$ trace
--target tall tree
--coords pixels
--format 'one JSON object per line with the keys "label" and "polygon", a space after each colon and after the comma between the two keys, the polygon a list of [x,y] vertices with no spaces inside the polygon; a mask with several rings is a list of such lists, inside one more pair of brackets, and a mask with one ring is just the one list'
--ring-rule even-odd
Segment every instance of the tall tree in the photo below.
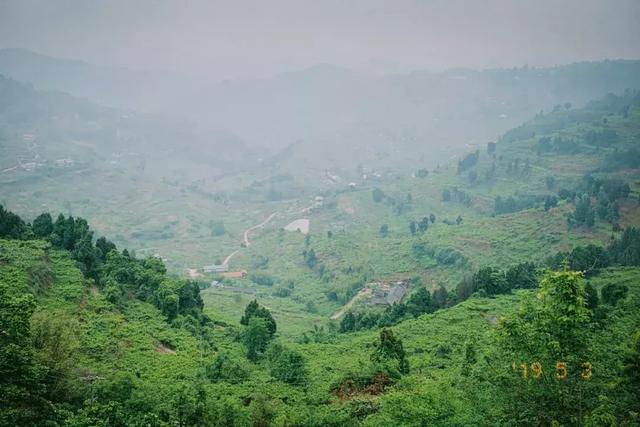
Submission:
{"label": "tall tree", "polygon": [[412,220],[409,224],[409,229],[412,236],[414,236],[416,233],[417,228],[416,226],[416,222]]}
{"label": "tall tree", "polygon": [[1,204],[0,207],[0,238],[13,239],[20,239],[24,237],[28,229],[23,220],[17,215],[12,212],[5,210]]}
{"label": "tall tree", "polygon": [[44,213],[35,218],[33,222],[32,227],[35,237],[43,239],[49,237],[53,231],[53,223],[51,215],[48,213]]}
{"label": "tall tree", "polygon": [[438,289],[434,291],[432,297],[431,297],[433,309],[437,309],[446,307],[448,302],[448,293],[446,289],[441,285]]}
{"label": "tall tree", "polygon": [[354,314],[350,311],[348,311],[344,316],[340,324],[340,332],[347,332],[354,331],[356,327],[356,318]]}
{"label": "tall tree", "polygon": [[275,334],[277,327],[275,320],[269,310],[264,307],[259,306],[257,300],[253,300],[253,301],[249,303],[245,309],[245,312],[240,321],[241,325],[249,325],[252,318],[256,317],[260,318],[264,320],[264,321],[271,338]]}
{"label": "tall tree", "polygon": [[428,217],[424,217],[419,221],[418,226],[418,230],[422,232],[424,232],[428,229],[429,223],[429,219]]}
{"label": "tall tree", "polygon": [[412,294],[407,302],[407,311],[416,317],[431,310],[431,296],[428,290],[424,287],[420,287],[414,294]]}
{"label": "tall tree", "polygon": [[249,320],[248,324],[243,333],[243,341],[247,350],[246,355],[249,360],[253,361],[257,361],[265,351],[271,338],[271,335],[268,329],[266,321],[263,318],[254,316]]}
{"label": "tall tree", "polygon": [[378,363],[394,362],[397,363],[397,369],[401,374],[405,374],[409,372],[409,366],[403,346],[402,340],[395,337],[392,330],[388,328],[384,328],[380,331],[379,340],[374,345],[374,350],[371,356],[371,361]]}

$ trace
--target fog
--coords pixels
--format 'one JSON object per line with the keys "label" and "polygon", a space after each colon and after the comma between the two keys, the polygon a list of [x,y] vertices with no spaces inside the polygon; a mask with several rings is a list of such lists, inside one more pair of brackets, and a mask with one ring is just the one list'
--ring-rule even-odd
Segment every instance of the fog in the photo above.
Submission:
{"label": "fog", "polygon": [[0,4],[0,47],[21,47],[51,56],[77,59],[103,65],[186,73],[209,81],[262,77],[323,63],[376,72],[406,72],[418,69],[439,70],[460,67],[477,69],[528,65],[545,66],[588,60],[640,57],[640,2],[633,0],[510,1],[506,0],[462,1],[311,1],[257,1],[253,2],[126,0],[104,1],[66,0],[53,1],[3,0]]}
{"label": "fog", "polygon": [[[640,61],[629,61],[640,57],[640,3],[632,0],[609,1],[589,0],[518,2],[501,0],[473,1],[286,1],[234,2],[188,1],[14,1],[0,1],[0,75],[32,84],[36,90],[64,92],[87,101],[84,110],[97,105],[146,114],[163,117],[166,129],[148,126],[164,146],[197,160],[201,165],[175,168],[199,177],[209,174],[210,160],[204,155],[233,158],[237,166],[251,168],[262,160],[281,172],[308,173],[310,181],[328,167],[353,171],[358,163],[437,166],[476,145],[488,142],[539,113],[567,103],[578,107],[591,100],[640,86]],[[138,137],[144,151],[161,143],[146,135]],[[225,161],[220,170],[229,170],[234,161]]]}

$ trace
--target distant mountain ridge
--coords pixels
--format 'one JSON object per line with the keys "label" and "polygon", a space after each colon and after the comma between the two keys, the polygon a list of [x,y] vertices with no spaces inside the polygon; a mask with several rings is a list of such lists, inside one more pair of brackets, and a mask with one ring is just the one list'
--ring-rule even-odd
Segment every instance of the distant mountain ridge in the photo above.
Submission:
{"label": "distant mountain ridge", "polygon": [[104,105],[115,107],[121,107],[145,111],[153,109],[154,90],[169,76],[155,73],[97,65],[78,60],[56,58],[36,53],[29,50],[16,48],[0,49],[0,74],[22,81],[29,82],[39,89],[66,92],[74,96],[88,98],[94,102]]}
{"label": "distant mountain ridge", "polygon": [[[56,160],[75,159],[76,165],[80,159],[94,170],[110,170],[125,158],[134,163],[133,170],[142,175],[170,176],[174,173],[194,179],[204,176],[216,176],[254,164],[258,161],[248,153],[246,147],[240,139],[228,132],[201,129],[191,123],[160,116],[98,105],[88,99],[76,97],[64,92],[36,89],[33,84],[17,81],[0,74],[0,147],[4,155],[0,160],[0,169],[11,168],[24,161],[31,163],[43,170]],[[24,178],[20,172],[0,176],[0,181],[14,182]],[[169,158],[180,167],[172,167],[168,165]]]}
{"label": "distant mountain ridge", "polygon": [[[529,67],[480,70],[454,69],[441,72],[416,71],[408,74],[377,75],[324,64],[260,79],[225,81],[199,81],[182,76],[96,66],[84,62],[58,59],[19,49],[0,49],[0,72],[17,80],[31,82],[37,88],[57,90],[88,98],[101,104],[159,113],[190,119],[209,129],[221,129],[239,136],[251,147],[268,147],[272,153],[302,140],[298,147],[323,145],[325,151],[341,158],[354,157],[340,150],[348,144],[365,148],[373,156],[388,156],[399,147],[411,151],[414,158],[425,158],[432,167],[469,146],[491,140],[543,110],[549,111],[554,105],[570,103],[577,107],[609,93],[621,93],[628,88],[640,88],[640,60],[616,60],[578,63],[550,68]],[[358,159],[351,159],[350,168]]]}

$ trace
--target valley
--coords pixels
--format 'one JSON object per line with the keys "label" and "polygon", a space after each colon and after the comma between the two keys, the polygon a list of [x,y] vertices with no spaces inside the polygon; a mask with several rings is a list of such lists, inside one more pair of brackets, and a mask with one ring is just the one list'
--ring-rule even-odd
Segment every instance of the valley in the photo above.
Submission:
{"label": "valley", "polygon": [[[94,76],[94,66],[0,51],[0,81],[0,425],[93,426],[548,426],[638,425],[640,333],[640,61],[588,62],[557,67],[372,75],[326,65],[248,82],[240,80],[201,88],[202,96],[185,99],[195,81],[184,87],[174,105],[153,105],[149,94],[161,79],[142,84],[140,75],[102,70],[106,81],[86,86],[66,76]],[[124,108],[128,88],[136,86],[136,104],[145,114]],[[48,69],[48,80],[31,73],[31,60]]]}

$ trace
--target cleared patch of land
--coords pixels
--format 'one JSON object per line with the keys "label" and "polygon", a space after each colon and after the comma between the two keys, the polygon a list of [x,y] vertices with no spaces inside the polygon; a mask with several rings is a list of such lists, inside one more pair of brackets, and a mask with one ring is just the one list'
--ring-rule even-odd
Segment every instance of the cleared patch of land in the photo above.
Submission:
{"label": "cleared patch of land", "polygon": [[309,233],[310,221],[311,220],[307,219],[302,218],[304,219],[297,219],[291,222],[283,228],[288,231],[299,231],[303,233],[304,235]]}

